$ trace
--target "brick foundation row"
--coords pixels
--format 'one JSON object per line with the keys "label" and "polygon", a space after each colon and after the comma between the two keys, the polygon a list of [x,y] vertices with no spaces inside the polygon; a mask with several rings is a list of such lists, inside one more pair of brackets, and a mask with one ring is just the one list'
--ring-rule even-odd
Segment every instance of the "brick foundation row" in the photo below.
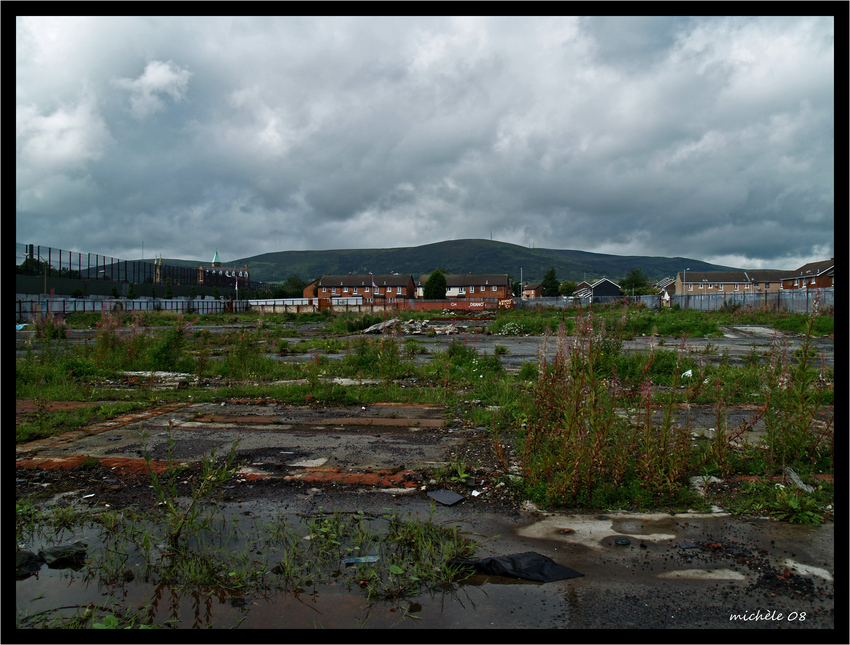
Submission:
{"label": "brick foundation row", "polygon": [[313,470],[302,474],[285,477],[286,480],[299,480],[310,483],[335,484],[355,486],[374,486],[396,488],[412,488],[417,486],[416,482],[412,480],[415,473],[409,469],[395,472],[385,469],[375,471],[357,472],[344,472],[332,470]]}

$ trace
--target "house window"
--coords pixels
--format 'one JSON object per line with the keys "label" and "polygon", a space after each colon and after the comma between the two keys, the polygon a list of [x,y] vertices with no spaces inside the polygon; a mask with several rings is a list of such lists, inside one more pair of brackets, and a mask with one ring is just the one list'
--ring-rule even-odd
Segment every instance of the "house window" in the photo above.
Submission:
{"label": "house window", "polygon": [[[704,285],[702,284],[701,285],[700,283],[699,288],[701,291],[704,287]],[[689,286],[692,288],[692,285]]]}
{"label": "house window", "polygon": [[322,292],[325,293],[327,292],[327,287],[322,287]]}
{"label": "house window", "polygon": [[331,290],[331,294],[334,295],[336,294],[336,288],[332,288]]}
{"label": "house window", "polygon": [[353,288],[353,294],[355,294],[356,296],[357,292],[357,288],[355,288],[357,287]]}
{"label": "house window", "polygon": [[396,294],[401,294],[402,292],[402,287],[398,285]]}
{"label": "house window", "polygon": [[494,285],[491,287],[491,291],[495,292],[497,291],[497,287],[498,286]]}
{"label": "house window", "polygon": [[739,291],[739,285],[737,282],[734,287],[735,292],[736,291]]}
{"label": "house window", "polygon": [[[693,289],[693,284],[688,284],[688,291],[692,291]],[[702,285],[700,285],[700,288],[702,288]]]}
{"label": "house window", "polygon": [[475,288],[474,286],[470,286],[469,291],[470,294],[474,294],[475,292]]}
{"label": "house window", "polygon": [[764,287],[765,290],[769,289],[770,285],[770,283],[769,282],[765,282]]}

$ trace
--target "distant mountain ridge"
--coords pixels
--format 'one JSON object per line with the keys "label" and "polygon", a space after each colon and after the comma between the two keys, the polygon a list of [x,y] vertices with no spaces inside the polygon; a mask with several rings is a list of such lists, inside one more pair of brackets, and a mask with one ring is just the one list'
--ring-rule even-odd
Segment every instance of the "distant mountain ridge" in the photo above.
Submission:
{"label": "distant mountain ridge", "polygon": [[[480,239],[459,239],[412,247],[373,249],[351,249],[271,252],[234,260],[223,260],[224,266],[248,265],[252,279],[263,282],[281,282],[293,274],[308,282],[325,274],[386,274],[390,273],[411,274],[415,279],[438,268],[454,274],[510,274],[514,281],[540,282],[550,266],[554,267],[559,280],[590,281],[605,277],[615,281],[624,277],[634,268],[640,268],[651,282],[667,277],[674,278],[681,270],[704,271],[727,271],[741,269],[680,257],[621,256],[574,250],[531,248],[504,242]],[[191,267],[207,264],[199,261],[163,258],[166,264]],[[18,243],[16,265],[23,259],[24,245]]]}
{"label": "distant mountain ridge", "polygon": [[390,273],[411,274],[415,279],[440,267],[447,273],[510,274],[515,281],[539,282],[550,267],[554,267],[559,280],[590,281],[605,277],[614,280],[624,278],[633,268],[640,268],[651,282],[666,277],[675,277],[681,270],[706,271],[737,270],[729,267],[681,257],[621,256],[571,250],[533,248],[497,241],[478,239],[461,239],[410,247],[378,249],[350,249],[307,251],[280,251],[243,258],[226,263],[234,265],[248,265],[252,279],[267,282],[280,282],[293,274],[308,282],[325,274],[383,274]]}

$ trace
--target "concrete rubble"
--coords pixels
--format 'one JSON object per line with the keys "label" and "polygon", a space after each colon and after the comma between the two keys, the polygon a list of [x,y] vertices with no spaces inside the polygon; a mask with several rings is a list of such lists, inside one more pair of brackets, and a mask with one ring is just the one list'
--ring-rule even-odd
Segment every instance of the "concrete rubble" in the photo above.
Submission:
{"label": "concrete rubble", "polygon": [[448,335],[467,331],[470,326],[463,324],[458,324],[453,321],[447,325],[436,325],[430,320],[410,320],[402,322],[395,318],[379,323],[367,328],[361,333],[368,334],[376,334],[388,332],[393,332],[405,335],[424,335],[431,333],[438,335]]}

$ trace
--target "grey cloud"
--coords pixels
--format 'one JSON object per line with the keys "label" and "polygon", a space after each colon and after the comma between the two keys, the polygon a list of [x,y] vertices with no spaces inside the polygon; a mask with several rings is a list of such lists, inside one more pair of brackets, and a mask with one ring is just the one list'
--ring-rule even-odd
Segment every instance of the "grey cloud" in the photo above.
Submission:
{"label": "grey cloud", "polygon": [[834,24],[830,18],[355,18],[245,18],[18,19],[17,26],[16,216],[19,240],[118,255],[158,246],[166,256],[206,258],[212,245],[232,258],[285,249],[416,245],[460,237],[487,237],[543,246],[705,258],[735,256],[768,263],[831,248],[834,213]]}
{"label": "grey cloud", "polygon": [[164,94],[170,97],[172,101],[179,102],[185,98],[191,73],[189,70],[180,68],[171,61],[162,61],[154,60],[147,64],[142,74],[137,79],[120,78],[113,81],[116,87],[127,90],[130,95],[131,114],[135,117],[141,119],[146,117],[165,108]]}
{"label": "grey cloud", "polygon": [[602,63],[623,69],[631,73],[642,73],[663,61],[669,49],[674,45],[679,35],[688,28],[691,19],[684,17],[632,16],[595,16],[581,19],[581,24],[593,40],[592,49],[595,58]]}

